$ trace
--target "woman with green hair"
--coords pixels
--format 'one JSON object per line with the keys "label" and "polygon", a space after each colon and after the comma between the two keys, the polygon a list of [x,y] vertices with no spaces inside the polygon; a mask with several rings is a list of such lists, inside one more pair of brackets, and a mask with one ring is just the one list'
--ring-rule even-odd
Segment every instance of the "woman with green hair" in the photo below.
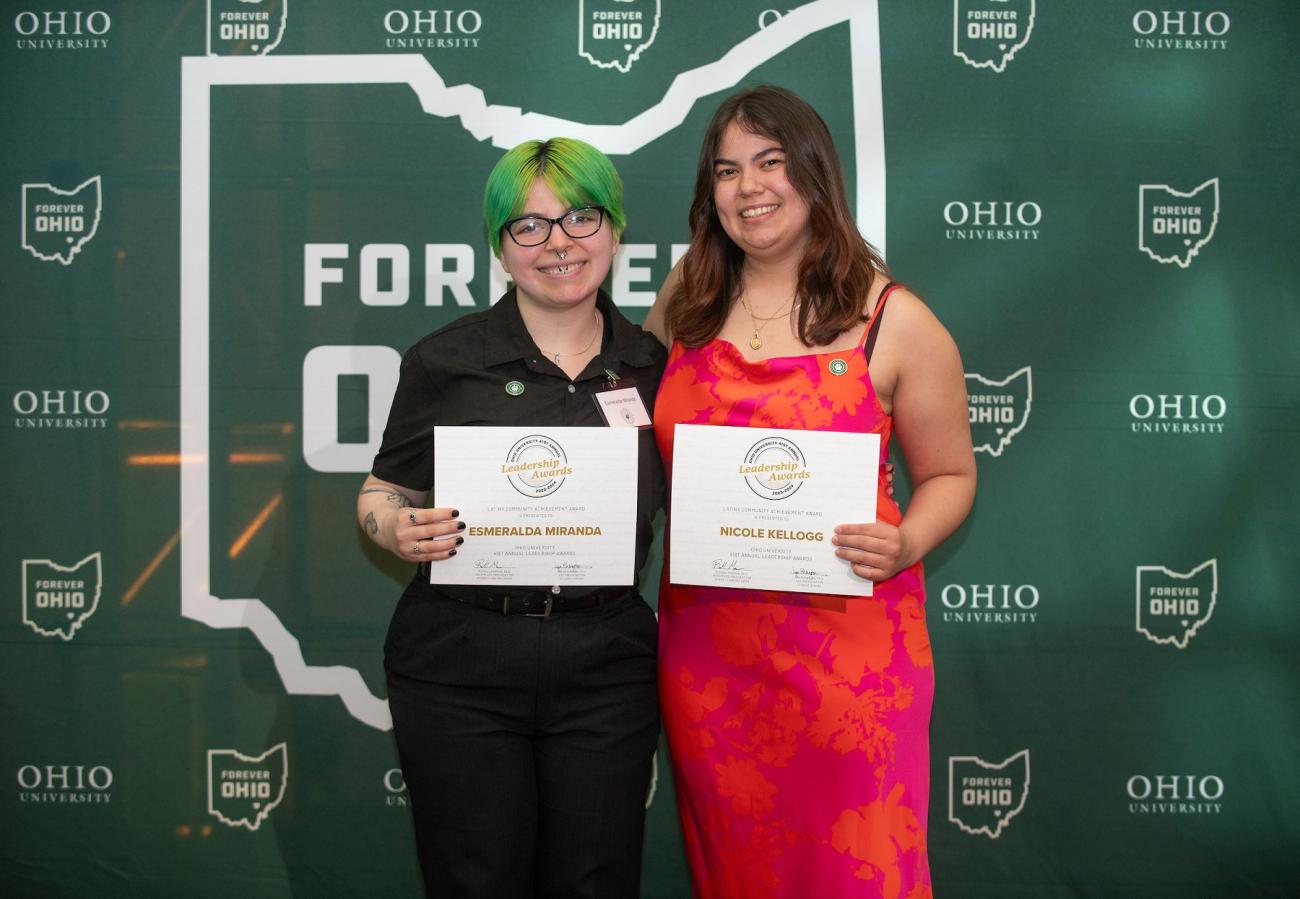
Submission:
{"label": "woman with green hair", "polygon": [[[635,587],[524,585],[493,587],[431,585],[429,568],[456,554],[470,534],[455,507],[427,508],[434,477],[433,426],[602,426],[597,393],[632,387],[650,413],[667,353],[654,337],[628,322],[601,289],[625,226],[621,180],[607,157],[583,141],[559,138],[520,144],[499,160],[486,181],[484,211],[490,245],[515,284],[487,311],[471,313],[425,337],[406,353],[380,451],[357,499],[358,520],[371,541],[418,567],[394,612],[384,649],[389,698],[403,774],[411,796],[421,868],[431,897],[629,897],[638,895],[645,801],[659,729],[656,675],[656,618]],[[636,571],[641,572],[652,537],[652,520],[664,502],[664,475],[649,427],[638,434],[638,480],[609,501],[637,503]]]}

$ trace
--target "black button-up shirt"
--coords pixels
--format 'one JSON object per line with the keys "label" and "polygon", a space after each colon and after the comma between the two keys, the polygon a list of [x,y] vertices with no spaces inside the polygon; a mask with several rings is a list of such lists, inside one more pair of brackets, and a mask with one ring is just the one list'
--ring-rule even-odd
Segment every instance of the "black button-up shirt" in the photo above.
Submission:
{"label": "black button-up shirt", "polygon": [[[602,291],[596,301],[605,321],[601,351],[573,381],[537,348],[520,315],[513,288],[487,311],[468,314],[423,338],[405,354],[384,437],[371,471],[377,478],[419,492],[433,488],[433,426],[605,426],[594,395],[611,387],[611,373],[617,377],[616,388],[636,387],[650,415],[668,354],[656,338],[629,322]],[[637,581],[653,536],[653,521],[665,498],[664,475],[651,428],[642,429],[638,438],[638,483],[612,499],[637,503]],[[426,590],[456,597],[460,591],[481,592],[482,587],[430,585],[423,564],[415,579]],[[592,587],[562,588],[563,595],[582,595]],[[552,585],[510,585],[515,588],[550,590]]]}

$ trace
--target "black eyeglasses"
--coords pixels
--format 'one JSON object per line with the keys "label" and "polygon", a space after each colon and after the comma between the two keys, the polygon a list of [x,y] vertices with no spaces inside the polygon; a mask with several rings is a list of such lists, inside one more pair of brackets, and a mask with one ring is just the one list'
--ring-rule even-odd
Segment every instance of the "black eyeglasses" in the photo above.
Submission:
{"label": "black eyeglasses", "polygon": [[590,206],[571,210],[560,217],[551,219],[534,215],[525,216],[509,220],[502,226],[516,244],[522,247],[530,247],[543,244],[549,239],[552,227],[558,224],[566,235],[574,239],[590,237],[598,232],[602,225],[605,209],[600,206]]}

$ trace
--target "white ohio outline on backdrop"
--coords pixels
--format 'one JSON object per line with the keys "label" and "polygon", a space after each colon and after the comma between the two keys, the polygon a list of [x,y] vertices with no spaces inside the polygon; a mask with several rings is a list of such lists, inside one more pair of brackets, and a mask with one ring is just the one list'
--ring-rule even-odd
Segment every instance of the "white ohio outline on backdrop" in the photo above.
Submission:
{"label": "white ohio outline on backdrop", "polygon": [[885,253],[885,167],[879,30],[877,0],[817,0],[795,9],[731,48],[716,61],[678,74],[660,102],[620,124],[586,124],[487,103],[483,91],[469,84],[447,86],[425,57],[418,54],[319,55],[240,57],[189,57],[182,59],[181,134],[181,286],[181,616],[218,629],[247,628],[269,653],[289,695],[338,695],[353,718],[382,731],[392,727],[387,701],[372,694],[357,669],[344,666],[315,666],[306,664],[299,641],[268,606],[257,598],[221,598],[210,593],[209,287],[211,90],[214,86],[305,84],[409,84],[426,113],[458,120],[474,138],[505,150],[538,135],[562,134],[587,141],[611,156],[630,155],[681,124],[698,100],[732,87],[757,67],[809,36],[839,23],[849,23],[858,227]]}

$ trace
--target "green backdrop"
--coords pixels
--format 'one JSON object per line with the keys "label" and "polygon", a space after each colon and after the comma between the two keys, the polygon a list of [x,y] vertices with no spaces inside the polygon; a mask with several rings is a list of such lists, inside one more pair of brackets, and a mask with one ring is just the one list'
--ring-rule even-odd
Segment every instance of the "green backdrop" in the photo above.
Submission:
{"label": "green backdrop", "polygon": [[[939,683],[932,728],[931,866],[939,896],[1291,896],[1300,886],[1300,663],[1298,659],[1300,368],[1298,313],[1300,6],[1288,0],[1041,2],[1030,0],[822,0],[800,5],[672,0],[488,0],[419,9],[376,0],[6,0],[3,7],[5,257],[3,354],[6,614],[0,617],[3,720],[0,886],[10,896],[419,895],[410,819],[385,707],[380,644],[407,570],[363,539],[351,511],[396,383],[397,352],[498,291],[479,217],[481,182],[505,146],[563,133],[605,148],[625,176],[630,224],[609,289],[636,321],[682,247],[698,143],[715,104],[738,85],[774,81],[816,105],[837,137],[862,229],[955,335],[966,365],[981,487],[972,518],[928,563],[929,617]],[[645,896],[689,895],[664,754],[648,813]]]}

